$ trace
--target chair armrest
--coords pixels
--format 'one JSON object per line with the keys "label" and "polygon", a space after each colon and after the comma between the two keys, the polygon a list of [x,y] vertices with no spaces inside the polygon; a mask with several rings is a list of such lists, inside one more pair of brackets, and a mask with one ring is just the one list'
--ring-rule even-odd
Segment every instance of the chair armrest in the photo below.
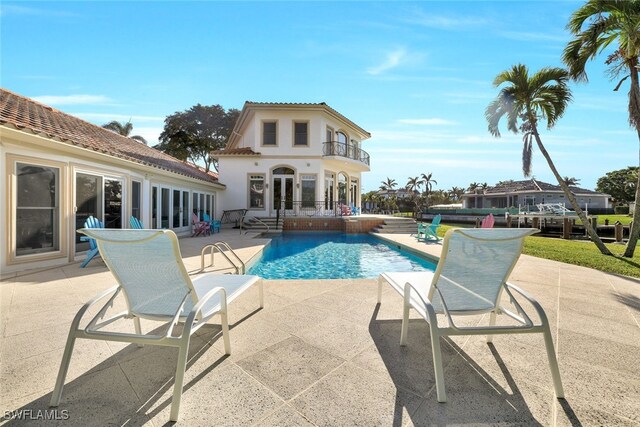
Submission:
{"label": "chair armrest", "polygon": [[[116,285],[100,293],[83,305],[74,318],[72,322],[71,329],[78,329],[79,324],[82,318],[88,309],[94,305],[99,301],[104,298],[119,291],[120,287],[119,285]],[[112,297],[116,295],[112,295]]]}
{"label": "chair armrest", "polygon": [[510,283],[505,282],[505,288],[514,291],[520,295],[524,298],[533,306],[537,313],[540,319],[543,324],[548,324],[548,319],[545,312],[541,305],[534,297],[530,295],[525,291],[518,287]]}
{"label": "chair armrest", "polygon": [[190,312],[185,322],[185,328],[187,328],[188,336],[191,332],[192,326],[195,319],[197,315],[201,310],[203,305],[216,294],[222,293],[221,300],[221,310],[213,313],[209,313],[201,319],[198,320],[203,324],[213,315],[219,312],[227,312],[227,293],[225,288],[221,287],[215,287],[208,292],[201,298],[197,302]]}
{"label": "chair armrest", "polygon": [[411,305],[410,298],[412,289],[424,306],[430,323],[433,321],[436,322],[433,324],[437,325],[437,317],[433,306],[430,300],[426,300],[422,297],[418,291],[410,282],[406,282],[404,288],[404,301],[410,305]]}

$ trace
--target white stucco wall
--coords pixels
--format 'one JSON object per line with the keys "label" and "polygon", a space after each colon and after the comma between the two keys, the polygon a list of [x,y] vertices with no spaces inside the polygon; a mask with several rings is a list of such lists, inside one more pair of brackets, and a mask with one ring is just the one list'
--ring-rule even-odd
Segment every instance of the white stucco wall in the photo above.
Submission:
{"label": "white stucco wall", "polygon": [[[3,128],[0,141],[0,216],[2,223],[0,230],[0,269],[2,274],[34,268],[42,268],[66,263],[84,257],[75,253],[75,213],[76,209],[75,194],[75,179],[76,173],[95,175],[122,181],[122,226],[128,229],[131,212],[131,181],[141,182],[141,212],[140,219],[146,227],[152,228],[151,221],[151,190],[152,186],[189,191],[190,201],[192,192],[208,193],[218,199],[215,209],[219,203],[220,193],[224,191],[218,186],[121,159],[115,159],[103,154],[10,129]],[[61,252],[57,254],[41,254],[24,256],[14,262],[10,261],[9,256],[14,251],[12,234],[15,229],[15,184],[14,165],[16,161],[22,163],[53,166],[60,169],[59,199]],[[174,229],[179,234],[191,233],[191,225]]]}
{"label": "white stucco wall", "polygon": [[[264,175],[266,184],[265,209],[251,209],[247,216],[271,216],[273,203],[273,169],[281,167],[288,167],[294,169],[294,201],[301,201],[301,175],[316,175],[316,195],[315,200],[320,201],[324,200],[325,172],[333,173],[336,177],[336,187],[338,173],[345,173],[349,178],[358,180],[359,194],[361,190],[361,172],[346,168],[336,168],[335,165],[320,158],[280,158],[242,157],[226,158],[222,157],[219,162],[219,168],[220,176],[227,188],[223,194],[217,216],[221,216],[223,210],[244,209],[249,207],[249,188],[248,181],[250,175]],[[360,202],[358,193],[358,201],[348,201],[356,204]]]}

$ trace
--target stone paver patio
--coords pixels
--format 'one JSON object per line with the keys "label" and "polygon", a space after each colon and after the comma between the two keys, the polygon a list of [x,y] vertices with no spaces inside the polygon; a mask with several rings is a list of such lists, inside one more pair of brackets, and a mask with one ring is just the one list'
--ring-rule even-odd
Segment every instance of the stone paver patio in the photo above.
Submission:
{"label": "stone paver patio", "polygon": [[[458,337],[444,340],[443,353],[449,403],[436,402],[429,333],[426,322],[417,319],[410,324],[409,346],[399,347],[402,301],[389,287],[384,290],[382,306],[376,304],[376,280],[265,281],[265,309],[258,309],[257,287],[248,291],[230,306],[232,355],[224,356],[219,326],[215,323],[200,330],[192,340],[179,424],[193,426],[315,426],[546,425],[555,426],[640,425],[640,281],[523,255],[510,280],[535,296],[549,315],[567,400],[555,400],[541,335],[496,336],[493,345],[487,345],[483,337]],[[86,300],[115,283],[101,260],[93,260],[85,270],[76,264],[0,281],[0,410],[6,419],[6,411],[47,409],[71,319]],[[65,410],[68,420],[5,420],[6,425],[164,425],[168,421],[177,349],[80,340],[76,346],[59,411]],[[228,241],[246,261],[258,253],[267,241],[225,230],[213,238]],[[184,261],[191,272],[200,268],[199,249],[212,238],[181,238]],[[437,256],[441,245],[418,243],[407,235],[385,235],[397,243]],[[158,324],[143,322],[145,332],[156,328]],[[479,316],[466,320],[470,323],[486,320]],[[133,331],[133,323],[117,327]]]}

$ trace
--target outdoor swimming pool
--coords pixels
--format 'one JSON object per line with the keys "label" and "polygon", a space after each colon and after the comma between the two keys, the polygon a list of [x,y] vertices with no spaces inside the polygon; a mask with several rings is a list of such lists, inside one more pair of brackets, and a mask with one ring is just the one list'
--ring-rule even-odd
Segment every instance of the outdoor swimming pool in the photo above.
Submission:
{"label": "outdoor swimming pool", "polygon": [[405,251],[401,251],[372,236],[363,234],[321,233],[307,232],[305,233],[285,233],[278,237],[274,237],[259,261],[249,269],[248,274],[255,274],[267,279],[329,279],[352,278],[375,278],[383,271],[423,271],[435,269],[435,264]]}

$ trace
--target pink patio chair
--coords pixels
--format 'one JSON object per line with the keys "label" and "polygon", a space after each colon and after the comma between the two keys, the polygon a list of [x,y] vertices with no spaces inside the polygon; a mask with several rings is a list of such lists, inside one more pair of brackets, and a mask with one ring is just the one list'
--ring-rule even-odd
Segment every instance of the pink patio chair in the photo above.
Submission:
{"label": "pink patio chair", "polygon": [[494,227],[495,219],[493,215],[491,213],[483,219],[481,224],[481,228],[492,228]]}
{"label": "pink patio chair", "polygon": [[210,235],[210,223],[205,221],[201,221],[196,213],[192,213],[192,218],[193,232],[192,237],[198,236],[202,234],[206,236],[206,235]]}

